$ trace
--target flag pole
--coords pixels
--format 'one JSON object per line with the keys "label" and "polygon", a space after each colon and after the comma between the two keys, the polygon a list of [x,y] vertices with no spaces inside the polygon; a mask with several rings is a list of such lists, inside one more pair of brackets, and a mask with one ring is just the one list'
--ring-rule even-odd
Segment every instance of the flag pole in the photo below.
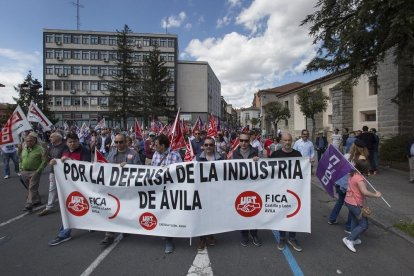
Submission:
{"label": "flag pole", "polygon": [[[377,192],[377,191],[374,186],[370,183],[360,171],[356,169],[352,163],[346,158],[343,158],[352,166],[353,170],[357,171],[364,179],[369,186],[376,192]],[[381,198],[386,204],[387,205],[391,208],[391,206],[385,199],[381,194]],[[338,152],[343,155],[338,149],[334,147],[334,149]]]}

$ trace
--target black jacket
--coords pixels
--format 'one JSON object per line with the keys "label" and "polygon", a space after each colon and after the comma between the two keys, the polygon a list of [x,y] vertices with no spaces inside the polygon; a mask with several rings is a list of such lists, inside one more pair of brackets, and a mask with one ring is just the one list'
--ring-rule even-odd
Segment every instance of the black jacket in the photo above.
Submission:
{"label": "black jacket", "polygon": [[[250,145],[249,144],[250,152],[247,158],[248,159],[250,159],[256,156],[258,157],[259,156],[258,149],[256,148],[254,148]],[[240,152],[240,145],[233,153],[232,159],[245,159]]]}

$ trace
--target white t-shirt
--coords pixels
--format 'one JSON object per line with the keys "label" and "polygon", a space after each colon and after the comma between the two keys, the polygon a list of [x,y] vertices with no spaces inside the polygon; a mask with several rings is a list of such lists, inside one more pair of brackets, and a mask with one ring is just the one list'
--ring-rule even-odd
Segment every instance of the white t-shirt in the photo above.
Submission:
{"label": "white t-shirt", "polygon": [[339,148],[342,140],[342,135],[338,134],[332,134],[332,142],[333,146],[336,146],[334,147]]}

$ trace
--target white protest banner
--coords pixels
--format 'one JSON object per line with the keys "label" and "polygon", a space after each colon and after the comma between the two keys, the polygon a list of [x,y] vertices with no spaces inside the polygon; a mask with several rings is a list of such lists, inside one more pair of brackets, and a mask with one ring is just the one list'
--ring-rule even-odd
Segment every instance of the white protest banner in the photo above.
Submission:
{"label": "white protest banner", "polygon": [[36,122],[40,124],[42,127],[44,131],[50,131],[53,124],[51,122],[37,106],[32,100],[29,107],[27,118],[28,116],[28,121],[32,122]]}
{"label": "white protest banner", "polygon": [[190,237],[244,229],[269,229],[302,232],[310,232],[310,185],[311,179],[309,159],[299,158],[248,160],[231,160],[208,162],[194,162],[178,163],[163,167],[158,167],[139,165],[127,165],[121,168],[118,164],[92,163],[76,161],[67,161],[63,164],[59,159],[55,171],[60,205],[64,227],[105,231],[176,237]]}

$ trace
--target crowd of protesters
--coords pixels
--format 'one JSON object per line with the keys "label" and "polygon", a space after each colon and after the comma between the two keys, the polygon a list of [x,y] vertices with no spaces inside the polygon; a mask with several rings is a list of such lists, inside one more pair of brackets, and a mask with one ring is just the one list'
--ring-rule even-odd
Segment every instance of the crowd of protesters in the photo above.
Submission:
{"label": "crowd of protesters", "polygon": [[[300,157],[307,157],[313,166],[316,152],[318,162],[330,143],[344,154],[347,160],[359,168],[361,172],[353,173],[337,183],[336,190],[338,194],[338,199],[329,217],[328,223],[332,225],[337,224],[338,213],[345,202],[350,214],[344,230],[350,235],[342,240],[350,251],[357,252],[353,246],[361,243],[360,236],[368,227],[367,221],[361,219],[359,205],[365,197],[380,197],[380,192],[374,193],[368,191],[362,176],[365,172],[371,175],[378,174],[378,149],[379,139],[375,129],[368,131],[368,127],[364,126],[361,131],[349,131],[346,127],[339,134],[339,129],[335,129],[329,140],[323,131],[319,132],[314,145],[309,136],[309,131],[305,129],[301,131],[301,136],[296,139],[289,133],[278,130],[276,136],[261,137],[259,130],[242,130],[238,132],[218,131],[215,137],[208,136],[205,129],[197,129],[184,134],[190,138],[195,160],[202,162],[230,159],[246,159]],[[142,131],[140,136],[131,131],[123,131],[103,126],[97,129],[80,130],[76,127],[68,128],[58,128],[51,132],[25,132],[22,136],[23,142],[19,145],[1,147],[4,164],[4,179],[10,178],[9,160],[13,161],[15,171],[28,190],[24,211],[32,211],[33,207],[42,204],[38,193],[40,176],[44,168],[49,164],[49,190],[47,206],[37,214],[43,216],[50,214],[57,199],[56,183],[53,168],[57,158],[63,161],[70,159],[93,162],[98,151],[109,163],[122,164],[137,164],[159,166],[184,161],[185,149],[176,151],[170,148],[170,142],[167,136],[151,130]],[[290,232],[287,239],[286,232],[280,232],[279,249],[283,250],[288,243],[295,251],[303,251],[296,238],[296,232]],[[247,246],[251,240],[255,246],[261,246],[262,242],[256,229],[240,231],[240,242],[242,246]],[[61,227],[56,238],[50,241],[49,245],[54,246],[71,239],[71,230]],[[201,236],[198,245],[199,250],[215,244],[215,236]],[[414,182],[413,172],[414,168],[414,141],[407,148],[407,155],[410,159],[411,176],[410,181]],[[165,240],[165,253],[172,253],[174,249],[173,239],[168,236]],[[113,242],[115,233],[106,232],[101,243],[107,245]]]}

